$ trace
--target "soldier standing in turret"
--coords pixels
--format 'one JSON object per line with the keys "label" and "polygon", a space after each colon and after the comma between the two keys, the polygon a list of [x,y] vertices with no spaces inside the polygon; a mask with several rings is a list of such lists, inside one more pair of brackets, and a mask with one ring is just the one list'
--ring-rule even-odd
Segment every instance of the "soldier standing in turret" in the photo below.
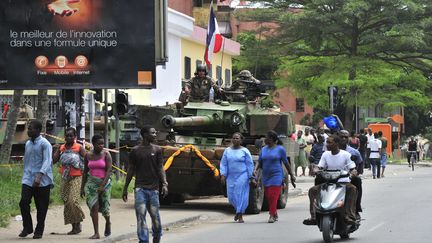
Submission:
{"label": "soldier standing in turret", "polygon": [[262,83],[258,80],[259,79],[254,78],[249,70],[242,70],[238,75],[238,79],[234,80],[231,86],[226,90],[233,91],[244,91],[249,87],[247,86],[251,84],[255,84],[257,85]]}
{"label": "soldier standing in turret", "polygon": [[238,77],[227,90],[228,91],[236,91],[240,93],[233,97],[235,102],[236,101],[244,101],[246,100],[251,101],[255,100],[255,102],[257,97],[256,97],[252,95],[248,95],[246,91],[252,91],[252,89],[257,89],[257,86],[261,84],[261,83],[258,79],[254,78],[249,70],[241,70],[243,71],[239,72]]}
{"label": "soldier standing in turret", "polygon": [[208,102],[212,98],[215,96],[211,97],[211,88],[213,88],[213,95],[220,94],[221,90],[207,74],[207,69],[205,65],[198,65],[196,69],[195,76],[190,80],[186,82],[186,86],[184,92],[185,95],[183,97],[187,99],[187,101],[198,102]]}

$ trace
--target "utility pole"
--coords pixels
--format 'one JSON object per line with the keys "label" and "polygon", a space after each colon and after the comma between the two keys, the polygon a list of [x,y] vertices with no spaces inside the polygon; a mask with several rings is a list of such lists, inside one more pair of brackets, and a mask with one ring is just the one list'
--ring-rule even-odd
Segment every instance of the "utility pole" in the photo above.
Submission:
{"label": "utility pole", "polygon": [[333,98],[334,98],[333,94],[334,96],[333,91],[333,86],[330,86],[329,91],[329,96],[330,96],[329,98],[330,102],[329,100],[330,104],[330,113],[332,114],[334,113],[334,109]]}

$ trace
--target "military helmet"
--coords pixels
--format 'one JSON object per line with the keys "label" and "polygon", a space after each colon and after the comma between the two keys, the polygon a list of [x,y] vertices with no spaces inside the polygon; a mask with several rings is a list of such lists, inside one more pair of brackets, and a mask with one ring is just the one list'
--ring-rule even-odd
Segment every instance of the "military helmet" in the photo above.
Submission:
{"label": "military helmet", "polygon": [[243,70],[238,74],[238,78],[239,77],[251,78],[252,76],[251,72],[248,70]]}
{"label": "military helmet", "polygon": [[196,69],[196,73],[194,74],[196,74],[200,71],[204,71],[207,75],[207,69],[206,65],[202,64],[198,64],[200,65],[197,65]]}

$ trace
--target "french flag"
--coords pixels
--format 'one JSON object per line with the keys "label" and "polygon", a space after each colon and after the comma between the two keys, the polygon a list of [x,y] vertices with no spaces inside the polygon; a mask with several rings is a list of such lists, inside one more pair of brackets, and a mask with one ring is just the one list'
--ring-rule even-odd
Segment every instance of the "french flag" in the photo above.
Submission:
{"label": "french flag", "polygon": [[204,55],[204,59],[208,67],[209,66],[211,65],[212,55],[214,53],[215,53],[219,52],[222,46],[223,40],[223,38],[219,31],[218,25],[213,9],[213,5],[211,2],[210,15],[207,31],[206,46],[206,50]]}

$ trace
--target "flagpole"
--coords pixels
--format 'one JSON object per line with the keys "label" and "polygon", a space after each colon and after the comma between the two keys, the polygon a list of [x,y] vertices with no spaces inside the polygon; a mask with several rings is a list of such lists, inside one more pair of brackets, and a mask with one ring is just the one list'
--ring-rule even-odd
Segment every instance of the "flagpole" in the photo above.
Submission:
{"label": "flagpole", "polygon": [[[210,18],[209,16],[208,26],[207,24],[207,29],[206,34],[207,32],[206,37],[206,46],[207,44],[207,40],[209,33],[208,28],[209,30],[210,22]],[[211,15],[211,10],[213,6],[213,0],[211,0],[210,7],[210,13]],[[207,63],[205,58],[204,57],[203,63],[205,63],[207,67],[208,70],[209,66]]]}

